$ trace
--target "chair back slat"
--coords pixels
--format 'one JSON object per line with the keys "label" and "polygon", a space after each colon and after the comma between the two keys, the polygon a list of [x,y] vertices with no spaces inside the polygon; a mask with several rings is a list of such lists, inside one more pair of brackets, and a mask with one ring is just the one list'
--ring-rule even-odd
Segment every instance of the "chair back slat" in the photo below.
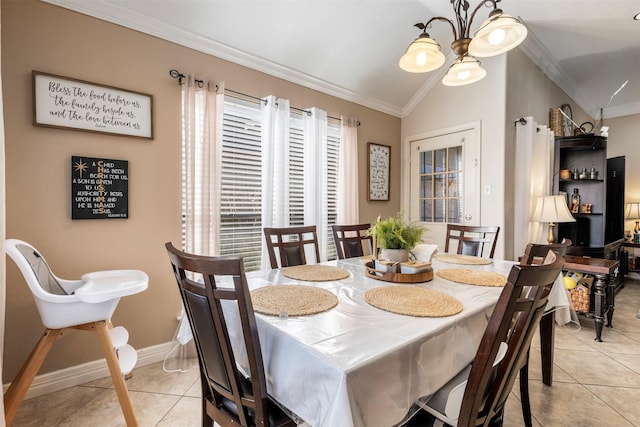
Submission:
{"label": "chair back slat", "polygon": [[447,224],[445,247],[445,252],[449,253],[451,241],[457,241],[456,253],[466,255],[493,258],[499,233],[500,227],[496,226],[471,226],[452,224]]}
{"label": "chair back slat", "polygon": [[[494,418],[501,416],[507,398],[513,386],[520,368],[526,363],[531,340],[543,314],[548,297],[548,292],[564,265],[564,259],[560,256],[553,256],[546,265],[514,265],[509,273],[506,284],[493,311],[473,362],[464,395],[458,421],[458,426],[489,426]],[[506,355],[497,367],[492,367],[501,342],[505,342],[509,346]]]}
{"label": "chair back slat", "polygon": [[373,241],[372,237],[366,234],[371,226],[370,224],[356,224],[354,225],[333,225],[332,228],[335,246],[338,259],[342,259],[363,256],[367,250],[369,254],[373,254]]}
{"label": "chair back slat", "polygon": [[265,237],[271,268],[277,268],[308,264],[307,257],[306,248],[311,246],[315,257],[315,263],[320,262],[320,256],[316,228],[315,224],[311,226],[288,227],[282,228],[264,228],[263,230]]}

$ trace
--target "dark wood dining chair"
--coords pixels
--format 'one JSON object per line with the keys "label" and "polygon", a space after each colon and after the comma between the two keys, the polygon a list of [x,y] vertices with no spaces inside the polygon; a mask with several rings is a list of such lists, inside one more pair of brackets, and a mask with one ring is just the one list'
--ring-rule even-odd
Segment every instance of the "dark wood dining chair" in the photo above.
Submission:
{"label": "dark wood dining chair", "polygon": [[[492,313],[476,354],[465,378],[457,376],[424,402],[419,400],[418,405],[434,416],[449,424],[466,427],[477,426],[502,425],[505,404],[521,367],[526,363],[532,338],[543,314],[551,287],[564,266],[564,259],[560,256],[552,256],[548,264],[536,265],[514,265],[509,273],[506,284]],[[459,406],[447,405],[452,390],[466,379],[463,396]],[[507,349],[504,358],[494,367],[500,349],[506,343]]]}
{"label": "dark wood dining chair", "polygon": [[500,229],[500,226],[469,226],[453,224],[447,224],[445,248],[445,252],[449,253],[450,244],[457,239],[457,245],[456,254],[469,255],[489,258],[493,258]]}
{"label": "dark wood dining chair", "polygon": [[569,239],[563,238],[562,242],[551,244],[538,244],[530,243],[526,246],[524,255],[520,259],[520,264],[523,265],[538,264],[542,262],[550,250],[557,253],[561,256],[566,255],[568,248],[572,245],[572,241]]}
{"label": "dark wood dining chair", "polygon": [[373,241],[372,237],[366,234],[371,226],[370,224],[356,224],[354,225],[333,225],[332,227],[334,240],[338,259],[341,259],[364,256],[365,252],[365,244],[370,254],[373,254]]}
{"label": "dark wood dining chair", "polygon": [[[540,324],[540,349],[542,365],[542,375],[545,384],[551,385],[551,379],[553,375],[553,363],[555,332],[555,328],[554,321],[555,317],[552,312],[541,317]],[[520,259],[520,265],[541,264],[550,251],[553,251],[556,255],[561,256],[566,255],[568,248],[573,242],[569,239],[564,238],[561,243],[547,244],[537,244],[529,243],[525,249],[525,253]],[[529,364],[529,355],[527,355],[527,359],[520,371],[520,387],[521,403],[525,427],[529,427],[532,425],[528,382]]]}
{"label": "dark wood dining chair", "polygon": [[[254,312],[244,271],[243,259],[239,257],[206,257],[185,253],[175,248],[170,242],[165,245],[192,330],[197,352],[201,376],[202,398],[202,426],[213,427],[214,422],[223,427],[239,426],[295,426],[296,424],[267,394],[263,361]],[[241,342],[248,359],[247,378],[238,369],[227,326],[229,318],[240,323],[242,333]],[[222,310],[221,300],[225,300],[225,311],[232,302],[237,309],[239,316],[230,316]],[[217,281],[223,275],[232,279],[223,285]]]}
{"label": "dark wood dining chair", "polygon": [[320,262],[320,258],[316,227],[316,225],[310,226],[300,226],[280,228],[264,228],[263,231],[265,236],[271,267],[274,269],[281,267],[286,267],[307,264],[307,258],[305,248],[312,245],[316,257],[315,263]]}

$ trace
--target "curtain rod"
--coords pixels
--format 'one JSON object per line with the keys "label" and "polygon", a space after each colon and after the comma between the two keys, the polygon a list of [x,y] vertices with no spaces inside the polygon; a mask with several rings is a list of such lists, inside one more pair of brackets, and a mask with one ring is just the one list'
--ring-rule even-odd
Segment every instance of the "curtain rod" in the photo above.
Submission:
{"label": "curtain rod", "polygon": [[[225,88],[225,92],[229,92],[233,94],[249,98],[255,100],[259,102],[266,102],[264,99],[260,98],[240,92],[231,89]],[[183,85],[183,80],[186,76],[175,69],[171,69],[168,74],[173,78],[178,80],[179,85]],[[290,107],[290,109],[309,114],[312,113],[308,110],[295,107]],[[194,79],[195,83],[197,84],[199,88],[204,88],[204,80]],[[327,118],[334,120],[341,121],[341,118],[330,116],[328,114]],[[357,124],[359,127],[360,123],[358,120]]]}

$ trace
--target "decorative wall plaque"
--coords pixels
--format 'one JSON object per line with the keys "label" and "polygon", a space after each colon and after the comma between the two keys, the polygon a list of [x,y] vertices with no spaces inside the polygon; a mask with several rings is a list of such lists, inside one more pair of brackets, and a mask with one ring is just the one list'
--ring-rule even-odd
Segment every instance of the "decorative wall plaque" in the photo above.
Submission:
{"label": "decorative wall plaque", "polygon": [[72,219],[93,219],[128,218],[128,161],[86,157],[72,156],[72,172],[71,191]]}
{"label": "decorative wall plaque", "polygon": [[34,125],[39,126],[113,134],[152,139],[152,96],[145,94],[108,86],[91,83],[80,80],[33,71],[34,111]]}
{"label": "decorative wall plaque", "polygon": [[372,143],[368,143],[368,198],[370,201],[381,200],[385,201],[389,199],[389,185],[390,163],[390,146]]}

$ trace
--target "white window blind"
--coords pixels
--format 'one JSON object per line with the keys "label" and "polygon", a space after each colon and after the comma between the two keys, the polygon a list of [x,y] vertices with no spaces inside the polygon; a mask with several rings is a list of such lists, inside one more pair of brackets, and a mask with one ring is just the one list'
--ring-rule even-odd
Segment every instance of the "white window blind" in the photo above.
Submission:
{"label": "white window blind", "polygon": [[232,99],[225,102],[223,120],[223,136],[221,180],[221,212],[219,237],[220,241],[220,255],[236,255],[244,257],[245,269],[249,271],[260,268],[262,231],[261,216],[261,171],[261,128],[259,107],[252,103]]}
{"label": "white window blind", "polygon": [[[335,247],[331,226],[336,224],[338,209],[338,201],[337,197],[338,189],[338,177],[339,151],[341,139],[341,124],[329,119],[327,135],[328,139],[327,150],[327,175],[328,189],[325,200],[328,216],[328,234],[326,241],[328,244],[326,249],[327,253],[327,259],[332,260],[337,257]],[[345,200],[344,203],[357,203],[357,201],[349,201]]]}
{"label": "white window blind", "polygon": [[[243,256],[246,271],[258,270],[261,265],[261,251],[263,236],[261,219],[262,201],[262,177],[261,112],[258,103],[227,97],[224,104],[222,145],[220,229],[218,234],[220,255]],[[327,259],[335,259],[336,255],[330,226],[335,224],[337,213],[337,195],[338,157],[340,141],[340,124],[329,120],[327,152],[323,154],[327,159],[326,175],[328,186],[326,194],[317,195],[304,195],[304,134],[302,116],[296,111],[290,117],[288,179],[288,208],[290,225],[304,225],[304,206],[306,197],[322,197],[321,201],[327,211],[327,225],[326,248],[321,248],[327,255]]]}

